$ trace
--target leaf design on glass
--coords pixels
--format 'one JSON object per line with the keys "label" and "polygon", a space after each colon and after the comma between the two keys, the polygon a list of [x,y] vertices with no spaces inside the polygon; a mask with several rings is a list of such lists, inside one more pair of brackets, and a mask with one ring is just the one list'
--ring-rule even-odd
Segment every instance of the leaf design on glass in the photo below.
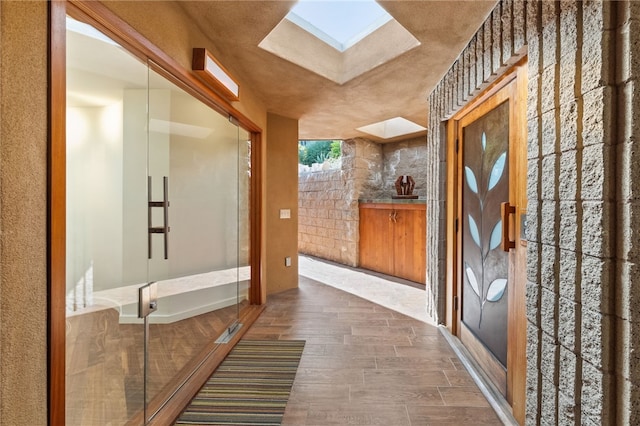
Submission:
{"label": "leaf design on glass", "polygon": [[500,300],[503,296],[506,288],[507,283],[507,279],[501,278],[502,279],[497,279],[492,282],[488,288],[486,300],[492,302],[496,302]]}
{"label": "leaf design on glass", "polygon": [[480,247],[480,237],[478,228],[476,223],[472,216],[470,214],[468,215],[469,221],[469,231],[472,237],[472,238],[478,247]]}
{"label": "leaf design on glass", "polygon": [[497,185],[504,171],[506,159],[506,152],[503,152],[496,161],[493,166],[490,174],[488,186],[488,190],[490,190]]}
{"label": "leaf design on glass", "polygon": [[483,152],[484,151],[486,150],[486,136],[485,132],[483,132],[481,138]]}
{"label": "leaf design on glass", "polygon": [[501,242],[502,234],[502,220],[499,220],[494,227],[490,235],[489,250],[493,250],[499,246]]}
{"label": "leaf design on glass", "polygon": [[476,195],[478,192],[478,188],[477,181],[473,172],[469,167],[465,166],[465,174],[468,186]]}
{"label": "leaf design on glass", "polygon": [[469,282],[471,286],[471,287],[478,297],[480,297],[480,293],[478,284],[477,279],[473,270],[469,264],[465,262],[465,271]]}

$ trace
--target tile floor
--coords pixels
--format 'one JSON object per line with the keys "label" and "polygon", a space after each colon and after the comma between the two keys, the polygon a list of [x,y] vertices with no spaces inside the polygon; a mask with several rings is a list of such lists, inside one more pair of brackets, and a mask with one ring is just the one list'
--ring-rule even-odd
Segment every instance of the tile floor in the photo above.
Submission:
{"label": "tile floor", "polygon": [[[264,312],[244,338],[305,339],[306,345],[282,424],[293,426],[314,425],[379,425],[390,426],[413,425],[498,425],[502,424],[443,336],[420,309],[420,301],[424,296],[423,290],[385,280],[380,277],[301,256],[299,288],[270,296]],[[365,286],[371,287],[362,292]]]}

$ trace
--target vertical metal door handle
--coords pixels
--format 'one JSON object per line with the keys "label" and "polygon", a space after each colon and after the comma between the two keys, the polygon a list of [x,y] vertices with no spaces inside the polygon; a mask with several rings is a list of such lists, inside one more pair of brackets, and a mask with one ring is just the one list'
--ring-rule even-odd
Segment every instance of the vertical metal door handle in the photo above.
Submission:
{"label": "vertical metal door handle", "polygon": [[515,213],[516,209],[515,206],[511,206],[509,202],[501,202],[501,209],[502,235],[501,246],[504,252],[508,252],[510,249],[515,248],[515,241],[510,240],[510,223],[511,215]]}
{"label": "vertical metal door handle", "polygon": [[[152,177],[148,175],[148,258],[152,259],[152,234],[161,233],[164,237],[164,259],[168,259],[168,234],[170,230],[169,223],[169,214],[168,210],[170,205],[168,198],[168,176],[163,176],[163,201],[152,201]],[[159,227],[152,227],[152,208],[159,207],[163,208],[163,226]]]}
{"label": "vertical metal door handle", "polygon": [[164,175],[163,180],[163,207],[164,225],[163,229],[164,239],[164,259],[168,259],[168,234],[170,230],[169,225],[169,211],[168,188],[168,177]]}

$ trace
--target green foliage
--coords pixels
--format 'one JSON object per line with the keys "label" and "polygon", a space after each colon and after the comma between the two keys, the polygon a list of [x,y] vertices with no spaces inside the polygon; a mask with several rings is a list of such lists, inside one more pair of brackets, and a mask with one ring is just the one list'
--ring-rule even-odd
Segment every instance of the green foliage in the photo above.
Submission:
{"label": "green foliage", "polygon": [[330,146],[331,150],[330,152],[331,156],[331,158],[340,158],[341,156],[341,141],[339,140],[335,140],[333,141],[332,141]]}
{"label": "green foliage", "polygon": [[300,144],[298,146],[298,154],[299,164],[305,164],[305,160],[307,155],[307,151],[306,147]]}
{"label": "green foliage", "polygon": [[314,141],[304,141],[298,145],[298,153],[299,163],[309,166],[314,163],[322,163],[330,158],[339,158],[341,153],[341,141],[337,140],[332,141],[326,140],[316,140]]}
{"label": "green foliage", "polygon": [[314,162],[320,164],[324,163],[325,161],[331,157],[330,155],[330,151],[328,152],[319,152]]}

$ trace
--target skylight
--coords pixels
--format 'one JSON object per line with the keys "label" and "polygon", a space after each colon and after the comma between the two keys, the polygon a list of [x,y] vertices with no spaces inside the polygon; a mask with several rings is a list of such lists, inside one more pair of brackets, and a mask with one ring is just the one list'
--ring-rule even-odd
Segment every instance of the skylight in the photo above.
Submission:
{"label": "skylight", "polygon": [[397,117],[358,128],[356,130],[384,139],[389,139],[424,131],[426,130],[426,128],[413,122],[401,117]]}
{"label": "skylight", "polygon": [[341,85],[379,66],[420,45],[419,41],[373,0],[299,0],[293,8],[259,44],[259,47],[269,52]]}
{"label": "skylight", "polygon": [[392,19],[390,15],[374,0],[333,0],[329,1],[307,0],[300,0],[285,18],[317,37],[342,53]]}

